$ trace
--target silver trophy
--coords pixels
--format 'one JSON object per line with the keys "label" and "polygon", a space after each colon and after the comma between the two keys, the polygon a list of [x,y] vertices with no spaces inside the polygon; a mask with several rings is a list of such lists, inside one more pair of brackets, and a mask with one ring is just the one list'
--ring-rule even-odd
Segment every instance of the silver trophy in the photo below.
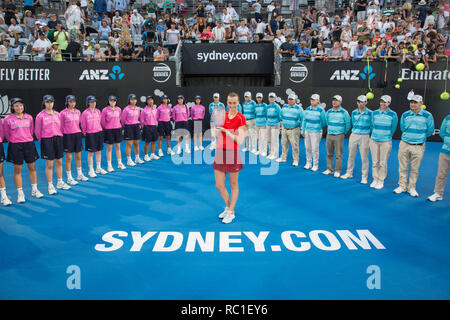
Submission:
{"label": "silver trophy", "polygon": [[218,128],[223,126],[225,122],[225,107],[223,106],[218,106],[214,108],[213,114],[212,116],[215,127]]}

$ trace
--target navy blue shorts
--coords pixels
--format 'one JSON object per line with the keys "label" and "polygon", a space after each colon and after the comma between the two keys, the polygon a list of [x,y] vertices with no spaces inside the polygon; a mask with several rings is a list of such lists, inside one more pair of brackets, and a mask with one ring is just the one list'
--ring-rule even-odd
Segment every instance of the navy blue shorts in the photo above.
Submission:
{"label": "navy blue shorts", "polygon": [[127,140],[140,140],[141,138],[141,128],[140,124],[133,124],[131,125],[125,125],[124,128],[124,139]]}
{"label": "navy blue shorts", "polygon": [[22,165],[24,161],[28,164],[33,163],[38,159],[39,159],[39,155],[36,148],[34,141],[22,143],[9,143],[7,153],[7,161],[12,163],[16,165]]}
{"label": "navy blue shorts", "polygon": [[188,127],[188,122],[186,121],[177,121],[179,122],[175,122],[175,136],[182,136],[187,135],[189,134]]}
{"label": "navy blue shorts", "polygon": [[158,130],[156,125],[147,125],[143,127],[142,141],[143,140],[146,142],[152,142],[157,141],[159,136],[158,134]]}
{"label": "navy blue shorts", "polygon": [[101,151],[103,148],[103,133],[101,130],[100,132],[92,133],[87,133],[85,139],[85,149],[89,152],[94,152]]}
{"label": "navy blue shorts", "polygon": [[5,159],[5,155],[4,151],[3,142],[1,142],[0,145],[0,163],[4,161]]}
{"label": "navy blue shorts", "polygon": [[104,132],[104,142],[107,144],[113,144],[122,142],[123,139],[122,128],[117,128],[115,129],[105,129]]}
{"label": "navy blue shorts", "polygon": [[171,135],[172,127],[172,125],[170,121],[159,121],[158,124],[158,133],[160,137],[166,137]]}
{"label": "navy blue shorts", "polygon": [[63,137],[59,136],[53,136],[55,137],[47,138],[41,138],[40,144],[41,146],[41,158],[46,160],[50,160],[59,159],[63,158],[64,154]]}
{"label": "navy blue shorts", "polygon": [[82,133],[80,132],[78,133],[68,134],[64,134],[63,137],[63,146],[64,152],[69,153],[78,153],[82,151],[83,150],[82,137]]}

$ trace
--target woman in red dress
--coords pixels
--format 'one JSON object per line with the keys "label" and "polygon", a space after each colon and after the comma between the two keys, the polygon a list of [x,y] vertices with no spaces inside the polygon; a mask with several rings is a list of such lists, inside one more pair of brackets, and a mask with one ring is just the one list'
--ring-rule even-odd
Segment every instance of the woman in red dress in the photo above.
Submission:
{"label": "woman in red dress", "polygon": [[[244,141],[246,129],[246,120],[244,116],[236,110],[239,104],[239,96],[233,92],[228,94],[227,99],[227,104],[230,110],[225,112],[225,121],[222,127],[217,128],[221,133],[217,147],[213,166],[215,175],[216,187],[220,194],[226,205],[225,211],[219,215],[223,223],[229,223],[235,218],[234,210],[238,197],[239,192],[238,181],[239,172],[243,167],[242,161],[240,155],[239,147]],[[231,190],[230,196],[225,185],[225,180],[227,172],[228,173]]]}

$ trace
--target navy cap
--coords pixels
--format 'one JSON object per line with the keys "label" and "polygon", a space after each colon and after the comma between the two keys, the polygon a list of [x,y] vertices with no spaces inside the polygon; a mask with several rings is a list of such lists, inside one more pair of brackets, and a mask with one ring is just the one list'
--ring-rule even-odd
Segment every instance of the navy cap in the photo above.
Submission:
{"label": "navy cap", "polygon": [[92,95],[89,95],[86,99],[86,105],[90,104],[88,103],[90,102],[94,102],[96,101],[96,97]]}
{"label": "navy cap", "polygon": [[128,96],[128,100],[137,99],[137,96],[134,94],[129,94]]}
{"label": "navy cap", "polygon": [[45,33],[43,31],[39,31],[38,34],[40,36],[44,35],[45,37]]}
{"label": "navy cap", "polygon": [[151,99],[155,100],[154,99],[154,96],[152,95],[150,95],[146,97],[146,100]]}
{"label": "navy cap", "polygon": [[43,102],[50,102],[48,101],[54,102],[55,100],[53,96],[48,94],[46,95],[44,95],[43,100]]}
{"label": "navy cap", "polygon": [[196,95],[194,99],[196,100],[197,99],[201,99],[201,96],[200,95]]}
{"label": "navy cap", "polygon": [[23,99],[21,98],[15,97],[17,98],[14,98],[10,99],[10,105],[12,106],[14,104],[18,102],[22,102],[23,104]]}
{"label": "navy cap", "polygon": [[177,99],[181,99],[180,98],[184,100],[185,100],[185,97],[183,95],[179,95],[178,94]]}
{"label": "navy cap", "polygon": [[73,95],[67,95],[65,99],[66,103],[68,103],[70,101],[76,101],[76,97]]}
{"label": "navy cap", "polygon": [[161,99],[168,99],[168,96],[164,94],[165,95],[162,95]]}
{"label": "navy cap", "polygon": [[111,94],[108,98],[108,101],[117,101],[118,100],[116,96],[112,95]]}

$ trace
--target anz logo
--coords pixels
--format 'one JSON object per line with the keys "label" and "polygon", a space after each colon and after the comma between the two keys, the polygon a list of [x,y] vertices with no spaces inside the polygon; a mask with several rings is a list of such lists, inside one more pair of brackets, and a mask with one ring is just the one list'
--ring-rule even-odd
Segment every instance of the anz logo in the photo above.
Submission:
{"label": "anz logo", "polygon": [[376,73],[373,73],[373,69],[372,66],[365,66],[362,73],[360,70],[336,70],[332,75],[329,80],[348,80],[352,81],[363,80],[371,80],[375,77]]}
{"label": "anz logo", "polygon": [[117,66],[113,66],[111,72],[107,69],[87,69],[83,70],[82,74],[80,75],[79,80],[122,80],[126,74],[122,73],[121,67],[116,65]]}

